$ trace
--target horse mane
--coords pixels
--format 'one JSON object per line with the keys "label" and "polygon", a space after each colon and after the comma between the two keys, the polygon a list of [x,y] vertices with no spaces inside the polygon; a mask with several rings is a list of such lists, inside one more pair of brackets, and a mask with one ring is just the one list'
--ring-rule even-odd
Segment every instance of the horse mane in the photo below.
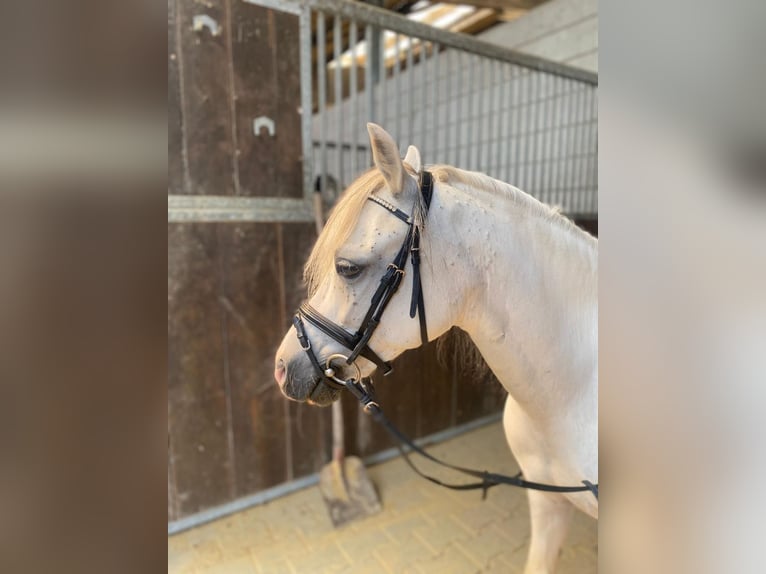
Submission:
{"label": "horse mane", "polygon": [[436,353],[439,364],[444,367],[474,380],[484,381],[489,376],[495,377],[468,333],[458,327],[454,326],[436,339]]}
{"label": "horse mane", "polygon": [[[554,207],[543,203],[532,196],[509,184],[495,179],[482,173],[462,170],[449,165],[435,165],[428,167],[435,181],[463,191],[469,194],[476,188],[500,195],[508,199],[515,205],[551,223],[579,236],[585,236],[595,245],[596,239],[576,225],[573,221],[562,214],[560,207]],[[437,340],[437,358],[442,365],[449,366],[456,356],[460,358],[453,368],[457,368],[459,373],[481,380],[494,375],[468,333],[457,327],[453,327]]]}
{"label": "horse mane", "polygon": [[462,170],[449,165],[434,165],[429,168],[436,182],[443,183],[470,194],[474,188],[478,188],[507,198],[515,205],[527,210],[529,214],[539,216],[552,224],[579,235],[584,235],[591,238],[595,244],[596,239],[579,227],[570,219],[561,213],[561,207],[555,207],[541,202],[527,193],[507,183],[495,179],[482,173]]}

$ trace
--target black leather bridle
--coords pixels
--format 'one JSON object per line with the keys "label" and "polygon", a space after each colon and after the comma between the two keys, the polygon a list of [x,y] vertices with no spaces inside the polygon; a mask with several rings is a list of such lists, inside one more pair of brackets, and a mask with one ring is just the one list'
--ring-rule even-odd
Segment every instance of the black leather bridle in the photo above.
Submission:
{"label": "black leather bridle", "polygon": [[[421,340],[424,345],[428,340],[427,327],[420,272],[420,231],[415,222],[415,207],[410,215],[388,202],[372,194],[368,199],[383,208],[409,226],[407,234],[393,261],[388,265],[379,285],[371,299],[370,305],[358,329],[353,333],[324,316],[307,302],[302,305],[294,315],[293,321],[301,347],[307,354],[319,377],[317,384],[321,381],[336,389],[345,388],[345,383],[334,376],[334,371],[329,363],[332,358],[344,357],[348,365],[353,365],[357,358],[361,356],[371,361],[386,375],[392,371],[390,363],[384,360],[369,347],[369,342],[380,322],[382,316],[392,298],[397,291],[403,278],[408,259],[412,262],[413,282],[410,310],[410,318],[419,317]],[[313,350],[305,329],[304,321],[311,324],[350,351],[350,356],[334,355],[328,358],[324,368]],[[429,172],[422,170],[418,185],[427,216],[433,192],[433,178]]]}
{"label": "black leather bridle", "polygon": [[[320,382],[324,381],[329,387],[340,390],[346,389],[359,401],[364,411],[372,416],[396,441],[396,446],[406,462],[418,475],[438,485],[455,490],[481,489],[485,498],[488,489],[499,484],[503,484],[540,491],[566,493],[590,491],[598,500],[598,485],[585,480],[578,486],[563,486],[527,481],[520,474],[509,476],[467,468],[447,463],[426,452],[400,431],[387,419],[376,399],[373,385],[369,379],[363,379],[355,362],[359,355],[371,361],[387,374],[393,371],[390,363],[382,359],[368,345],[389,302],[398,289],[405,272],[407,260],[411,260],[413,272],[413,284],[410,309],[410,318],[419,317],[422,344],[428,343],[425,311],[420,273],[420,231],[414,221],[415,210],[409,215],[388,202],[375,196],[369,196],[369,200],[384,208],[409,226],[405,239],[393,261],[388,266],[372,298],[368,310],[357,331],[353,334],[324,316],[307,303],[302,304],[294,316],[293,321],[301,347],[307,354],[319,377],[309,396],[313,394]],[[410,459],[402,444],[431,461],[481,481],[464,484],[448,483],[422,472]],[[304,320],[310,323],[350,351],[351,355],[334,354],[327,357],[323,368],[313,349],[305,330]],[[427,216],[433,193],[433,180],[430,172],[422,171],[419,183],[419,188]],[[337,358],[356,368],[357,378],[343,379],[336,377],[331,361]]]}

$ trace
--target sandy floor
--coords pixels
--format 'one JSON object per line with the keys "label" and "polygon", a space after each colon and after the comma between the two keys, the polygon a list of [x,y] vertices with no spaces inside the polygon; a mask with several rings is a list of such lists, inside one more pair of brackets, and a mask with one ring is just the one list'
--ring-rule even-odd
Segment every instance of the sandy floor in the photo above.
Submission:
{"label": "sandy floor", "polygon": [[[529,521],[525,492],[515,488],[500,486],[490,490],[486,501],[482,501],[480,492],[455,492],[435,486],[417,477],[399,458],[368,468],[368,474],[379,490],[383,511],[337,530],[333,529],[318,487],[313,487],[168,538],[168,573],[323,573],[328,572],[369,573],[513,573],[522,571],[528,545]],[[428,451],[458,464],[512,473],[518,470],[505,444],[500,423],[495,423],[432,447]],[[577,511],[572,529],[560,557],[558,574],[597,572],[597,524]]]}

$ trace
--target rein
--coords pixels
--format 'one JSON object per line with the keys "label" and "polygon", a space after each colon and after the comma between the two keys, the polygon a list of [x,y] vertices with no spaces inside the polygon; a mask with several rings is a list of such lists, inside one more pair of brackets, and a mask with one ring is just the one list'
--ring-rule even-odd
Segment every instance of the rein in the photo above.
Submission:
{"label": "rein", "polygon": [[[349,390],[360,403],[365,413],[371,415],[375,421],[383,427],[395,441],[395,446],[411,469],[424,479],[443,487],[455,490],[482,490],[482,498],[486,500],[487,490],[492,487],[503,484],[534,490],[563,493],[572,492],[590,491],[598,500],[598,484],[594,484],[587,480],[583,480],[583,486],[560,486],[528,481],[522,478],[522,473],[510,476],[467,468],[452,464],[441,460],[422,449],[398,429],[385,415],[375,399],[374,388],[370,379],[362,379],[358,382],[353,379],[347,379],[344,387]],[[439,465],[481,480],[477,482],[461,484],[447,483],[421,471],[412,461],[402,445],[406,445],[410,450]]]}
{"label": "rein", "polygon": [[[385,361],[369,347],[369,342],[389,302],[398,289],[405,272],[407,260],[411,261],[413,272],[413,283],[409,317],[418,315],[422,345],[428,342],[425,310],[420,273],[420,229],[414,224],[413,215],[409,215],[388,202],[371,195],[369,200],[382,207],[409,226],[406,237],[393,262],[389,264],[372,298],[367,312],[356,332],[352,333],[324,316],[306,302],[295,313],[293,321],[301,347],[307,354],[319,378],[314,388],[321,382],[336,390],[348,390],[360,403],[364,412],[372,416],[395,440],[396,447],[410,468],[420,476],[435,484],[455,490],[482,489],[484,499],[489,488],[502,483],[528,489],[559,493],[589,491],[598,499],[598,485],[583,479],[583,486],[559,486],[527,481],[520,474],[509,476],[466,468],[442,461],[422,449],[393,425],[383,412],[375,397],[374,388],[370,379],[361,377],[361,372],[355,361],[360,356],[370,360],[387,375],[393,370],[390,363]],[[446,483],[421,471],[411,460],[402,445],[437,464],[471,477],[478,478],[480,482],[461,484]],[[352,352],[349,356],[334,354],[328,357],[323,368],[313,349],[305,330],[304,321],[308,322]],[[433,179],[430,173],[424,170],[421,174],[419,185],[427,215],[433,193]],[[337,377],[331,362],[335,359],[344,359],[346,364],[356,369],[356,378],[342,379]]]}

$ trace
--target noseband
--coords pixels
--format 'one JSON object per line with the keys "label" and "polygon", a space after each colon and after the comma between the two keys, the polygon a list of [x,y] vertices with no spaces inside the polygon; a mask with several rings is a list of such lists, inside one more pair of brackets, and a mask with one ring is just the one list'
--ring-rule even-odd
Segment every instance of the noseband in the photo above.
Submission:
{"label": "noseband", "polygon": [[[414,211],[409,215],[388,202],[375,196],[369,196],[369,200],[385,209],[390,213],[408,225],[408,232],[395,258],[388,266],[371,300],[370,305],[358,329],[353,333],[324,316],[307,302],[302,305],[294,315],[293,321],[301,347],[307,354],[319,378],[332,388],[339,389],[345,388],[345,381],[337,378],[330,364],[333,358],[345,358],[347,364],[352,365],[360,355],[372,362],[386,375],[392,371],[390,363],[384,360],[369,347],[369,342],[380,322],[382,316],[391,299],[397,291],[404,275],[407,259],[411,261],[413,273],[413,283],[410,308],[410,318],[419,317],[421,341],[424,345],[428,340],[425,311],[420,273],[420,231],[414,221]],[[311,324],[351,352],[347,357],[337,354],[327,358],[324,369],[317,357],[305,330],[304,321]],[[427,214],[431,202],[433,190],[433,180],[430,172],[422,171],[419,182],[419,188]]]}

